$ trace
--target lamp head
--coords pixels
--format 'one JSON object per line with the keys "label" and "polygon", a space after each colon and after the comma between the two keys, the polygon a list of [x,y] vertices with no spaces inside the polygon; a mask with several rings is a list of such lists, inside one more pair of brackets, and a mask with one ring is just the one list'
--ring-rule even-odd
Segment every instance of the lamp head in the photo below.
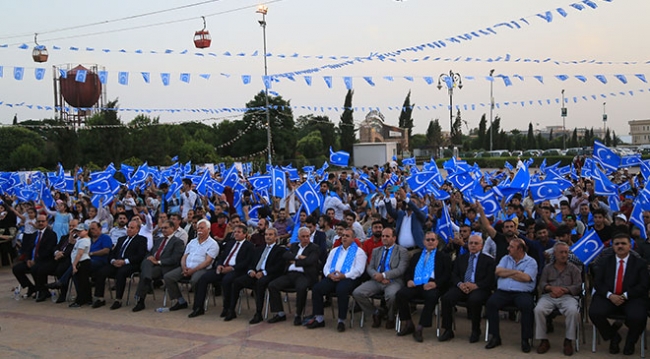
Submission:
{"label": "lamp head", "polygon": [[492,77],[495,70],[496,69],[491,69],[489,75],[490,76]]}
{"label": "lamp head", "polygon": [[256,11],[256,13],[260,13],[264,15],[266,15],[268,11],[268,7],[264,5],[259,5]]}

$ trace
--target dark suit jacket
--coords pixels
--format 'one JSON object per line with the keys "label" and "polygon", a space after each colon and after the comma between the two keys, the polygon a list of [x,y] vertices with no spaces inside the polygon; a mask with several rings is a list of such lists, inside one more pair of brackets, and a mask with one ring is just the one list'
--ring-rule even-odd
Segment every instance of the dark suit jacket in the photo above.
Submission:
{"label": "dark suit jacket", "polygon": [[[643,259],[630,254],[628,260],[623,279],[623,292],[627,292],[628,299],[643,298],[647,298],[648,295],[649,277],[647,266],[647,262]],[[618,257],[614,256],[603,258],[603,262],[599,261],[598,266],[595,272],[594,286],[596,291],[595,295],[606,297],[608,292],[614,293],[615,289],[616,267]]]}
{"label": "dark suit jacket", "polygon": [[59,241],[55,248],[55,253],[56,251],[60,251],[62,252],[64,256],[58,260],[60,263],[64,261],[70,262],[70,257],[72,250],[75,246],[69,243],[69,235],[64,235]]}
{"label": "dark suit jacket", "polygon": [[320,252],[319,258],[321,270],[325,264],[327,260],[328,254],[328,250],[326,242],[326,236],[325,232],[318,230],[316,230],[314,235],[314,239],[313,243],[319,246]]}
{"label": "dark suit jacket", "polygon": [[[407,206],[412,212],[411,228],[410,229],[415,243],[417,247],[424,249],[424,226],[427,218],[425,214],[416,206],[414,202],[409,200]],[[402,224],[406,211],[401,209],[397,210],[393,208],[390,199],[389,201],[385,201],[386,209],[389,215],[396,220],[396,226],[397,236],[399,239],[399,233],[401,230]]]}
{"label": "dark suit jacket", "polygon": [[[185,250],[185,246],[182,240],[176,236],[172,236],[166,244],[160,256],[161,266],[163,268],[163,272],[165,272],[180,266],[180,261],[183,255]],[[153,246],[151,250],[146,256],[154,256],[160,247],[165,237],[160,237],[155,241]]]}
{"label": "dark suit jacket", "polygon": [[[403,247],[395,244],[392,252],[391,253],[389,264],[389,271],[384,272],[386,279],[392,280],[402,284],[404,284],[403,279],[404,275],[408,269],[409,263],[408,251]],[[371,259],[366,271],[371,278],[378,272],[377,269],[379,267],[385,246],[381,246],[373,249]]]}
{"label": "dark suit jacket", "polygon": [[[33,260],[38,263],[52,261],[54,260],[54,255],[57,245],[57,234],[49,228],[46,228],[43,232],[43,234],[38,245],[35,242],[38,235],[38,231],[25,237],[23,241],[22,252],[26,255],[25,260]],[[36,245],[38,246],[38,252],[35,259],[33,257],[33,252]]]}
{"label": "dark suit jacket", "polygon": [[[485,254],[480,253],[476,262],[476,266],[474,275],[475,283],[479,289],[491,290],[494,286],[495,282],[495,270],[496,264],[493,258]],[[464,282],[465,273],[467,270],[470,255],[469,253],[465,253],[454,261],[450,285],[453,286],[461,282]]]}
{"label": "dark suit jacket", "polygon": [[[436,284],[437,288],[442,291],[448,286],[451,277],[452,267],[451,259],[448,254],[445,253],[441,250],[437,250],[435,257],[435,279],[433,280]],[[414,279],[415,271],[418,262],[420,258],[426,251],[424,250],[412,257],[405,278],[407,282]]]}
{"label": "dark suit jacket", "polygon": [[[286,247],[275,244],[268,255],[265,265],[266,266],[261,269],[266,271],[266,275],[271,278],[275,278],[280,276],[283,272],[285,267],[285,262],[283,256],[287,251]],[[250,262],[248,270],[255,271],[258,263],[261,258],[265,248],[266,248],[266,244],[264,246],[255,248],[255,252],[253,258]]]}
{"label": "dark suit jacket", "polygon": [[[254,246],[251,242],[247,240],[243,240],[241,243],[241,248],[239,248],[235,261],[234,271],[237,276],[241,275],[246,273],[249,267],[252,258],[254,254]],[[217,266],[226,264],[224,264],[233,248],[237,242],[234,240],[228,242],[225,247],[223,251],[219,254],[217,261]]]}
{"label": "dark suit jacket", "polygon": [[302,267],[305,273],[310,279],[312,285],[318,281],[318,277],[322,266],[319,263],[319,258],[320,250],[319,246],[313,243],[309,243],[302,253],[302,255],[306,257],[305,259],[294,259],[297,255],[300,245],[299,243],[294,243],[289,250],[283,254],[287,268],[291,265],[287,261],[295,260],[295,265],[298,267]]}
{"label": "dark suit jacket", "polygon": [[145,258],[147,251],[147,239],[143,236],[138,234],[131,240],[126,248],[123,258],[122,255],[122,247],[129,236],[126,236],[119,238],[116,244],[111,251],[109,255],[109,264],[114,259],[128,259],[130,264],[138,268],[140,267],[141,263]]}

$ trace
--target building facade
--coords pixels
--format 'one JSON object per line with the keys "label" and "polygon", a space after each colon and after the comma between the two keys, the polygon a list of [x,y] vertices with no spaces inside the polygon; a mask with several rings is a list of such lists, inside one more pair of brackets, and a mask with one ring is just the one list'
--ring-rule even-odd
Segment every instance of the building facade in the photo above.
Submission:
{"label": "building facade", "polygon": [[633,120],[628,122],[630,129],[629,135],[631,135],[632,145],[637,145],[650,144],[650,120]]}
{"label": "building facade", "polygon": [[393,142],[397,143],[397,151],[400,155],[404,151],[408,151],[408,133],[407,129],[392,126],[385,124],[383,115],[378,111],[372,109],[366,116],[360,125],[359,132],[360,142],[363,143],[386,142]]}

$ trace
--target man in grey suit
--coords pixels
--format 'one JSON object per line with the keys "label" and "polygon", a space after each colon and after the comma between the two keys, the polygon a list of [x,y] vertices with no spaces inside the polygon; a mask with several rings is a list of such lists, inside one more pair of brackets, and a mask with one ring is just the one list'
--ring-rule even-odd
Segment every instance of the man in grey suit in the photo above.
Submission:
{"label": "man in grey suit", "polygon": [[377,328],[381,326],[381,315],[380,311],[373,303],[371,297],[375,295],[383,293],[388,310],[388,320],[385,328],[390,329],[395,327],[395,318],[394,307],[395,295],[404,285],[403,276],[408,267],[409,263],[408,251],[403,247],[395,243],[397,238],[395,229],[391,228],[385,228],[382,232],[381,238],[383,246],[375,248],[372,253],[371,260],[367,268],[367,272],[371,279],[358,287],[353,291],[353,297],[367,316],[372,315],[373,321],[372,327]]}
{"label": "man in grey suit", "polygon": [[185,247],[183,240],[173,235],[174,231],[174,225],[172,221],[166,221],[158,225],[162,232],[163,237],[157,240],[144,261],[142,262],[140,270],[140,280],[136,291],[137,303],[132,310],[134,313],[145,309],[145,299],[148,291],[151,287],[152,280],[161,278],[168,272],[180,266],[180,260],[184,253]]}

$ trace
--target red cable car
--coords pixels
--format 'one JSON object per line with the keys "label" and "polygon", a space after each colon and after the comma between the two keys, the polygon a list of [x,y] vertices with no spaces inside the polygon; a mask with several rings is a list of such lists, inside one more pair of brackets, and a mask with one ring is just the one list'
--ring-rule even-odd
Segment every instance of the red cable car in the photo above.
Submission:
{"label": "red cable car", "polygon": [[46,62],[48,59],[49,55],[47,49],[44,45],[39,45],[37,41],[37,34],[35,34],[34,41],[36,45],[33,49],[32,56],[34,61],[40,63]]}
{"label": "red cable car", "polygon": [[209,31],[206,30],[206,25],[205,18],[202,16],[204,26],[202,30],[196,31],[194,37],[194,41],[195,47],[201,49],[210,47],[211,43],[211,37]]}

